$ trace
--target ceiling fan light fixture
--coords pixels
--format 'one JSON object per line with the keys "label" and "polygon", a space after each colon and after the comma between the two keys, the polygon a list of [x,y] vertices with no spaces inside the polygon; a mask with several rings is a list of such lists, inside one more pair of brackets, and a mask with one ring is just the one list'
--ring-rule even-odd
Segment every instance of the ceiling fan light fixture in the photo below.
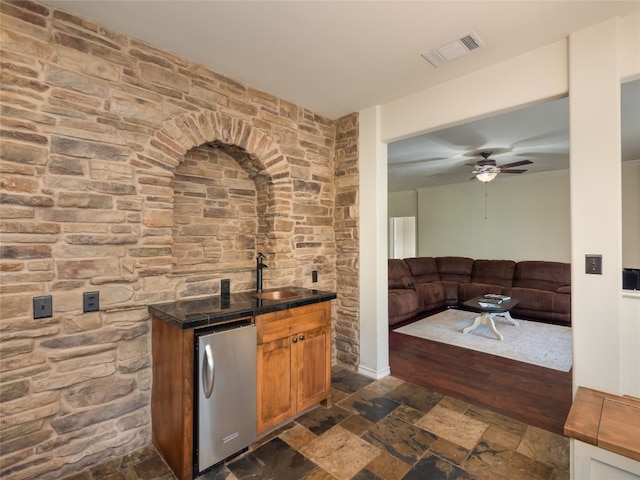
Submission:
{"label": "ceiling fan light fixture", "polygon": [[476,176],[477,179],[482,182],[486,183],[491,181],[497,176],[497,172],[487,171],[482,171],[484,172],[479,172]]}

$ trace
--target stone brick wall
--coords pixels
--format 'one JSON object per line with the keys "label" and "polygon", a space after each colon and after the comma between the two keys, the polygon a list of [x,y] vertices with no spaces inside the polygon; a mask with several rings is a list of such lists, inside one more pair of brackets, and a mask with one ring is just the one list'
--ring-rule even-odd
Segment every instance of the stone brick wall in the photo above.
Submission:
{"label": "stone brick wall", "polygon": [[335,347],[338,360],[346,365],[355,366],[359,364],[359,243],[358,230],[359,223],[358,206],[358,114],[352,114],[338,120],[336,129],[335,182],[336,197],[334,226],[337,252],[336,260],[337,310],[335,325]]}
{"label": "stone brick wall", "polygon": [[[231,278],[232,291],[248,290],[254,283],[253,262],[258,250],[266,255],[265,287],[292,285],[338,291],[339,299],[334,305],[336,359],[352,367],[358,364],[357,245],[357,114],[334,121],[215,73],[199,65],[86,20],[34,1],[0,2],[1,77],[0,88],[0,200],[1,204],[0,289],[0,477],[14,480],[63,478],[89,466],[149,446],[151,373],[149,303],[218,293],[220,278]],[[32,297],[51,294],[54,317],[33,320]],[[82,314],[82,292],[100,292],[100,311]],[[311,270],[319,271],[319,282],[311,285]]]}
{"label": "stone brick wall", "polygon": [[234,291],[245,291],[255,288],[256,239],[263,238],[266,232],[258,232],[259,216],[265,215],[266,197],[260,203],[257,198],[266,196],[266,182],[258,183],[258,192],[255,180],[257,170],[235,159],[224,151],[230,147],[215,145],[212,147],[199,147],[187,152],[183,161],[177,168],[173,181],[173,255],[175,259],[173,275],[182,277],[187,281],[178,293],[180,297],[203,295],[215,291],[219,282],[211,278],[222,275],[230,279]]}

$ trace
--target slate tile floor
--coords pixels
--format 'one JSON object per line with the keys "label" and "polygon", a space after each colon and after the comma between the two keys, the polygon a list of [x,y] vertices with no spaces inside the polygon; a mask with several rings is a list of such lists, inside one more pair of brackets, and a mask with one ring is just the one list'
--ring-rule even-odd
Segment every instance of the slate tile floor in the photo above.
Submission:
{"label": "slate tile floor", "polygon": [[[234,480],[257,479],[290,480],[516,480],[563,480],[569,478],[569,439],[513,420],[485,409],[391,377],[375,381],[337,366],[333,371],[332,407],[316,408],[262,439],[247,452],[203,475],[197,480]],[[174,480],[174,476],[152,447],[146,452],[116,468],[95,467],[93,472],[74,478],[86,480],[122,480],[151,479]]]}

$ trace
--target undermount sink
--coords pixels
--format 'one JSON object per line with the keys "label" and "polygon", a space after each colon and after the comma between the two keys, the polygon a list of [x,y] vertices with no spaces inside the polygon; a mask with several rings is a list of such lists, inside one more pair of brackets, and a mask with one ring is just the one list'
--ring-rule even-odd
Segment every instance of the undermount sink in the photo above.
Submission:
{"label": "undermount sink", "polygon": [[262,292],[254,294],[253,296],[258,299],[269,300],[277,300],[291,298],[298,296],[297,292],[286,290],[275,290],[277,291]]}

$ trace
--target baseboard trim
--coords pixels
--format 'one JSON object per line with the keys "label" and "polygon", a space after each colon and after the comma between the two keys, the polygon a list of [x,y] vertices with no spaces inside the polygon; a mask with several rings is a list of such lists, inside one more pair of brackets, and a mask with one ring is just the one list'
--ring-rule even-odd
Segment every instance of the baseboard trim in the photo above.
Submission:
{"label": "baseboard trim", "polygon": [[358,373],[377,380],[385,377],[390,375],[390,365],[381,370],[376,371],[364,366],[360,365],[358,367]]}

